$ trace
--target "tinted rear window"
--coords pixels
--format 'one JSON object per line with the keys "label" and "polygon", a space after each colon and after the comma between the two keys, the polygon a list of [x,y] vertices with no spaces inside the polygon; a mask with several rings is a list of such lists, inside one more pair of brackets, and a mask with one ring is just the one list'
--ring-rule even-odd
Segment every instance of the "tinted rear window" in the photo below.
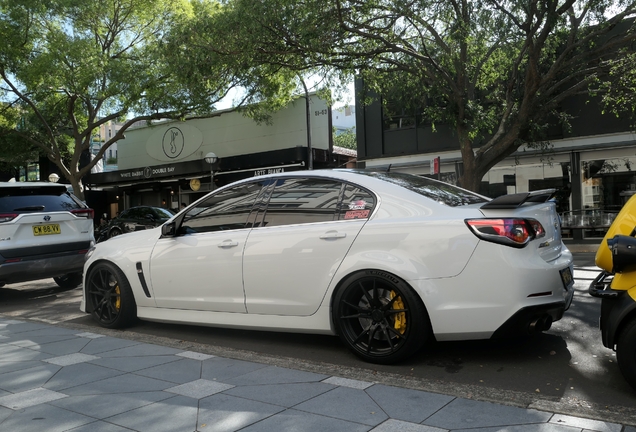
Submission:
{"label": "tinted rear window", "polygon": [[488,199],[471,191],[465,190],[450,184],[437,181],[424,177],[401,173],[393,172],[386,172],[358,171],[358,173],[377,178],[390,183],[403,187],[433,200],[452,207],[471,204],[488,202]]}
{"label": "tinted rear window", "polygon": [[9,187],[11,188],[0,188],[0,212],[5,213],[22,213],[37,212],[68,211],[76,209],[84,208],[82,204],[67,193],[66,188],[51,188],[47,187],[21,188]]}

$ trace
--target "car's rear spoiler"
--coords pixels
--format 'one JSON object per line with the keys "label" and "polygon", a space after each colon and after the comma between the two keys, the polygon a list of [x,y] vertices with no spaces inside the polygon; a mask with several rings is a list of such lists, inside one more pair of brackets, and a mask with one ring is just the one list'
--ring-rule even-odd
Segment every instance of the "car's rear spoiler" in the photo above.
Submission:
{"label": "car's rear spoiler", "polygon": [[479,207],[482,209],[514,209],[526,203],[542,203],[547,201],[554,196],[556,189],[552,188],[553,189],[547,189],[529,192],[519,193],[500,196]]}

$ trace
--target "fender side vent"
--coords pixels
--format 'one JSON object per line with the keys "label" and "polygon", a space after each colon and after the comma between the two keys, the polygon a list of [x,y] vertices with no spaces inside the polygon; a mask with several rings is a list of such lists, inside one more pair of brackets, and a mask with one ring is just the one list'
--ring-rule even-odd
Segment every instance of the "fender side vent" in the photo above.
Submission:
{"label": "fender side vent", "polygon": [[142,265],[139,261],[136,264],[137,273],[144,292],[146,296],[146,297],[150,298],[151,296],[148,289],[143,272]]}

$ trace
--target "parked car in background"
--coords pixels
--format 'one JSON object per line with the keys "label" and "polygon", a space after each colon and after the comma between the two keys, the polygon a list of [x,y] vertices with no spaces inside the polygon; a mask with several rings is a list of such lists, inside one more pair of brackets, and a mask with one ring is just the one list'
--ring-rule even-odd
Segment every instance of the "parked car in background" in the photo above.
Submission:
{"label": "parked car in background", "polygon": [[505,337],[545,331],[570,307],[574,290],[572,254],[562,242],[556,205],[549,200],[555,190],[507,195],[493,200],[449,184],[407,174],[348,170],[317,170],[275,174],[251,178],[217,189],[184,209],[158,229],[130,234],[96,245],[87,258],[81,310],[90,313],[100,325],[110,328],[125,327],[138,318],[157,321],[281,331],[338,334],[351,351],[368,362],[391,363],[407,358],[433,338],[444,341]]}
{"label": "parked car in background", "polygon": [[73,288],[81,285],[83,267],[86,253],[94,244],[93,218],[95,213],[76,197],[67,191],[67,185],[41,182],[1,182],[0,187],[0,286],[11,283],[16,283],[48,278],[53,278],[60,287]]}
{"label": "parked car in background", "polygon": [[112,238],[122,234],[154,228],[160,226],[174,215],[172,211],[161,207],[145,206],[135,206],[124,211],[119,215],[111,220],[104,226],[100,228],[97,237],[98,242]]}

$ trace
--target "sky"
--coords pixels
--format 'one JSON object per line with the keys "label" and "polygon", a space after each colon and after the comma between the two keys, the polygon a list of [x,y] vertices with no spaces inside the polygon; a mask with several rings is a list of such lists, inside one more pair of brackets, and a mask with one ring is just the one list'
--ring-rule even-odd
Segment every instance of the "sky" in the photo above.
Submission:
{"label": "sky", "polygon": [[[237,97],[241,91],[240,89],[234,89],[222,100],[216,104],[216,109],[221,110],[228,109],[233,106],[233,102]],[[354,92],[354,85],[353,80],[347,87],[348,90],[344,98],[344,100],[335,102],[333,108],[338,108],[342,107],[346,105],[355,105]],[[314,84],[315,86],[316,81],[312,84],[308,84],[308,89],[310,92],[315,91]]]}

